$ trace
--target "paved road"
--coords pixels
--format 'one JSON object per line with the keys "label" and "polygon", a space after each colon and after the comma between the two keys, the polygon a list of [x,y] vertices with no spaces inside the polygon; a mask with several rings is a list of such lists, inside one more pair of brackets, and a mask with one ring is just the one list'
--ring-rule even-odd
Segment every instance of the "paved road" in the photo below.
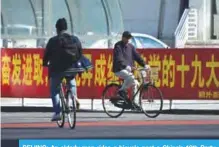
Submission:
{"label": "paved road", "polygon": [[115,119],[110,118],[103,113],[78,113],[77,120],[77,125],[75,130],[70,130],[67,123],[64,129],[57,128],[56,123],[52,123],[49,121],[52,114],[50,113],[1,113],[2,120],[1,124],[2,132],[2,139],[34,138],[98,138],[125,138],[129,137],[146,138],[172,138],[170,137],[179,138],[184,137],[188,138],[205,137],[210,137],[219,138],[219,119],[218,115],[161,115],[154,119],[148,119],[145,115],[141,114],[132,114],[128,113],[123,115],[119,118]]}

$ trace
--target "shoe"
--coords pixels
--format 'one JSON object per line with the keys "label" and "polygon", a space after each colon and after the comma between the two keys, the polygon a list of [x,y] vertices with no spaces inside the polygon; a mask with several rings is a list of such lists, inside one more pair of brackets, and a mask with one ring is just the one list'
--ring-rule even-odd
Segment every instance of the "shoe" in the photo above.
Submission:
{"label": "shoe", "polygon": [[130,103],[128,97],[128,93],[126,91],[120,90],[122,91],[118,91],[118,95],[121,99],[122,100],[123,100],[125,104],[129,104]]}
{"label": "shoe", "polygon": [[119,101],[121,100],[120,97],[121,96],[117,97],[111,97],[109,101],[114,104],[115,104]]}
{"label": "shoe", "polygon": [[61,120],[61,115],[59,114],[54,114],[51,120],[52,121],[57,121]]}
{"label": "shoe", "polygon": [[119,93],[118,94],[123,100],[127,100],[128,99],[127,92],[126,92],[122,90],[121,90],[117,92]]}

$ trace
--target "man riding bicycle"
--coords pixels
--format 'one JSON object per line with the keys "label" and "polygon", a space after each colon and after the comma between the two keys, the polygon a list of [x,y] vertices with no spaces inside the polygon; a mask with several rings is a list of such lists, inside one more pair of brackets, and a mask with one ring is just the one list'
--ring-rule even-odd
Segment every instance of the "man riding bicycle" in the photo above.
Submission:
{"label": "man riding bicycle", "polygon": [[[131,87],[133,86],[133,93],[137,93],[137,88],[138,90],[139,83],[135,78],[133,73],[132,72],[132,68],[134,64],[134,61],[137,61],[137,63],[146,69],[148,69],[151,67],[148,65],[146,65],[144,61],[138,53],[137,53],[135,48],[129,41],[132,37],[131,33],[127,31],[125,31],[122,36],[122,40],[116,43],[114,47],[113,54],[113,71],[115,74],[115,75],[124,80],[124,82],[118,93],[121,98],[125,100],[125,102],[129,102],[127,100],[127,94],[126,90]],[[134,103],[134,104],[138,109],[139,107],[139,92],[136,96]]]}
{"label": "man riding bicycle", "polygon": [[[77,61],[81,58],[82,54],[82,49],[81,44],[79,40],[76,36],[72,36],[67,33],[66,34],[67,27],[67,23],[64,17],[60,19],[56,22],[56,26],[57,36],[50,38],[47,44],[43,59],[43,66],[48,66],[49,68],[49,72],[50,92],[53,106],[55,114],[53,116],[51,121],[56,121],[61,120],[60,111],[61,113],[60,102],[60,98],[59,94],[60,90],[60,85],[65,75],[65,71],[71,73],[72,80],[70,82],[70,86],[72,93],[76,95],[75,86],[76,86],[75,77],[78,72],[82,72],[84,70],[81,68],[77,68],[77,66],[80,66],[78,62]],[[77,52],[77,57],[74,56],[74,51]],[[77,101],[77,97],[75,97],[76,99],[77,105],[79,105],[79,102]],[[75,57],[74,61],[73,57]]]}

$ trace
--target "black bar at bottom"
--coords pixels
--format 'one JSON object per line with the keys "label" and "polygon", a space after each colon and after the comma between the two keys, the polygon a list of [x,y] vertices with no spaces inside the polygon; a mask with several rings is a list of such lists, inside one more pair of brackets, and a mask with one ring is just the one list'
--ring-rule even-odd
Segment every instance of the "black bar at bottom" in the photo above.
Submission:
{"label": "black bar at bottom", "polygon": [[2,139],[1,142],[1,147],[19,147],[19,141],[17,140],[11,140],[13,139],[10,140],[6,139]]}

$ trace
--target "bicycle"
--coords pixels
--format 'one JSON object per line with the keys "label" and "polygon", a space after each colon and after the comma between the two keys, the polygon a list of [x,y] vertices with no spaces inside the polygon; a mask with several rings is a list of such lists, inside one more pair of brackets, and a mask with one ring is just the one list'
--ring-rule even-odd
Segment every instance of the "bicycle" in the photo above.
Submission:
{"label": "bicycle", "polygon": [[[156,67],[151,67],[151,69],[147,70],[143,68],[133,68],[138,74],[140,78],[136,78],[136,80],[138,80],[140,84],[136,93],[134,93],[132,97],[128,97],[128,94],[126,101],[117,95],[118,95],[118,91],[124,81],[123,80],[113,81],[104,88],[102,96],[102,103],[104,111],[107,115],[113,118],[116,118],[122,115],[125,110],[135,110],[143,112],[146,116],[150,118],[154,118],[158,116],[161,112],[163,107],[163,95],[159,88],[155,87],[155,82],[158,78],[158,68]],[[143,105],[143,99],[145,95],[144,96],[145,93],[152,94],[151,97],[149,94],[146,100],[146,102],[158,104],[159,101],[160,103],[159,107],[158,105],[158,110],[152,111],[150,111],[144,110]],[[117,113],[114,115],[109,113],[111,112],[107,110],[105,100],[108,98],[111,103],[117,108],[112,108],[112,112]],[[138,92],[140,92],[139,105],[140,103],[140,110],[135,106],[133,102]],[[115,89],[112,96],[107,97],[107,94],[111,89]],[[152,98],[154,94],[158,94],[158,97],[154,99]],[[153,111],[156,114],[152,115]],[[121,83],[119,84],[115,83],[117,82]],[[153,89],[155,92],[157,93],[153,93]]]}
{"label": "bicycle", "polygon": [[[76,124],[76,101],[70,89],[70,82],[72,78],[71,76],[65,76],[65,81],[64,79],[60,85],[61,86],[60,91],[60,97],[61,103],[60,101],[61,109],[61,120],[57,121],[57,125],[61,128],[63,128],[65,123],[65,114],[67,114],[68,118],[69,127],[72,129],[74,129]],[[72,105],[72,106],[70,105],[71,103]],[[72,117],[71,115],[72,113]]]}

